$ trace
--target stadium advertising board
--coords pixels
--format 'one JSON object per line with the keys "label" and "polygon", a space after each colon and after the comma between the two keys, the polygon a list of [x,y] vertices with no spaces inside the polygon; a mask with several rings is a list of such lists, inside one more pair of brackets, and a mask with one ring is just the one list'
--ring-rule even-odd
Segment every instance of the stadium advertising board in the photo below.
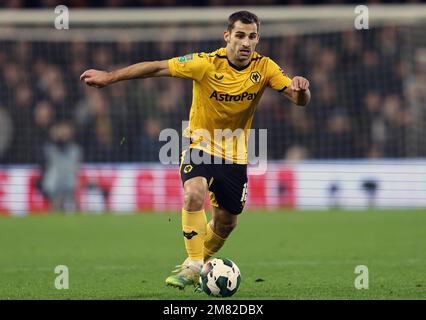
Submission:
{"label": "stadium advertising board", "polygon": [[[291,165],[276,163],[268,165],[268,171],[263,175],[250,175],[248,194],[246,205],[247,209],[276,209],[281,208],[326,209],[332,207],[363,209],[370,207],[387,208],[426,208],[426,162],[395,162],[383,161],[381,162],[342,162],[304,163]],[[180,177],[175,167],[166,168],[156,165],[85,166],[80,170],[76,195],[81,211],[94,213],[111,212],[123,213],[127,212],[180,211],[183,197]],[[27,167],[0,168],[0,211],[4,214],[21,214],[45,212],[49,210],[49,203],[39,188],[40,173],[37,168]],[[210,201],[206,197],[206,205]]]}

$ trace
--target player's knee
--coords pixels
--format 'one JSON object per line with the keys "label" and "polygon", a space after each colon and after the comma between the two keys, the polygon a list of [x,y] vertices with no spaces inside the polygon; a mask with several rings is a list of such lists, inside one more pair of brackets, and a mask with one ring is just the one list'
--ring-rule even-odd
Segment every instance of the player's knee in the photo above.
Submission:
{"label": "player's knee", "polygon": [[199,189],[192,189],[190,190],[186,190],[184,193],[184,209],[191,212],[192,211],[198,211],[203,209],[205,193],[203,190]]}

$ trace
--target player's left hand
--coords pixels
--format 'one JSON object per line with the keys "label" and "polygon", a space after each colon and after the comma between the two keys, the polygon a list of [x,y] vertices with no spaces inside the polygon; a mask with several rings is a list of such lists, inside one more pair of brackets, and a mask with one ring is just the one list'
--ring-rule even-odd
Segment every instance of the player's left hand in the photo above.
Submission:
{"label": "player's left hand", "polygon": [[291,89],[294,91],[301,91],[309,89],[309,85],[310,85],[309,81],[305,78],[300,76],[296,76],[292,78]]}

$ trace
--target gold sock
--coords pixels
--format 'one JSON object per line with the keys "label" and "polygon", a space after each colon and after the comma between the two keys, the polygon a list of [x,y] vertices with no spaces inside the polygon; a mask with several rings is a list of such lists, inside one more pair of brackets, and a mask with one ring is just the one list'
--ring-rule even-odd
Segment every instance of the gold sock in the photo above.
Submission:
{"label": "gold sock", "polygon": [[216,234],[212,229],[210,224],[211,223],[207,224],[207,232],[204,241],[204,261],[206,261],[217,253],[224,244],[227,238],[223,238]]}
{"label": "gold sock", "polygon": [[182,226],[184,238],[185,245],[188,255],[191,260],[203,260],[204,252],[204,239],[206,234],[206,230],[207,222],[206,215],[204,209],[199,211],[189,212],[182,208]]}

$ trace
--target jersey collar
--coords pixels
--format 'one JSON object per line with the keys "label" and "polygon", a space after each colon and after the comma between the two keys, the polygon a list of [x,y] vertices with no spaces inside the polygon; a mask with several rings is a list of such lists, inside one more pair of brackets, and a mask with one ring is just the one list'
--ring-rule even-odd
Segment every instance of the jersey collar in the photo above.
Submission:
{"label": "jersey collar", "polygon": [[216,51],[216,56],[223,59],[227,59],[229,66],[238,71],[241,71],[247,69],[250,65],[252,60],[257,60],[257,58],[253,58],[254,53],[249,63],[247,65],[240,67],[232,63],[228,58],[226,54],[226,49],[227,48],[223,47],[222,48]]}
{"label": "jersey collar", "polygon": [[235,69],[239,71],[240,71],[244,70],[250,66],[251,62],[254,59],[252,58],[251,58],[248,64],[244,66],[242,66],[240,67],[232,63],[228,58],[227,56],[227,60],[230,66]]}

